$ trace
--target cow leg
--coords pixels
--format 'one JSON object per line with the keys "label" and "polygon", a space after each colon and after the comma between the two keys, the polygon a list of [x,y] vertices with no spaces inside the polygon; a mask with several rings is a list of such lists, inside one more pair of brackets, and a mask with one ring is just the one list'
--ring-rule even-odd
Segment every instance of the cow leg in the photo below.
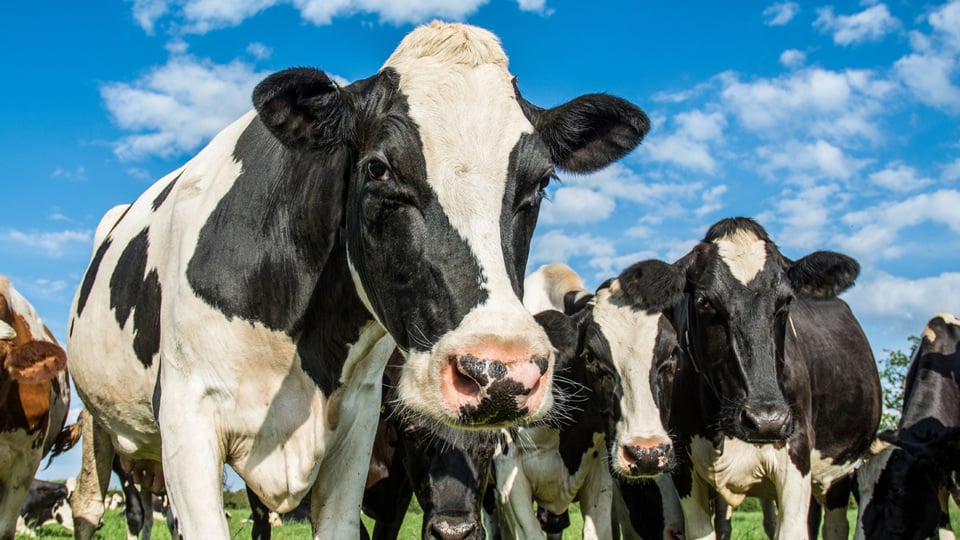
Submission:
{"label": "cow leg", "polygon": [[80,412],[82,455],[81,470],[77,477],[76,488],[70,498],[70,503],[74,519],[74,532],[76,540],[89,540],[100,525],[104,510],[104,498],[108,489],[111,470],[115,454],[109,434],[94,418],[88,410],[84,409]]}
{"label": "cow leg", "polygon": [[311,493],[311,518],[315,540],[325,540],[331,538],[356,538],[361,527],[360,510],[374,442],[380,416],[383,370],[396,344],[377,323],[371,323],[362,331],[358,344],[351,347],[344,368],[344,383],[327,402],[327,407],[339,407],[339,411],[332,413],[338,418],[334,432],[328,438],[330,444],[327,448]]}
{"label": "cow leg", "polygon": [[[37,456],[33,453],[25,453],[14,446],[0,445],[0,451],[4,454],[0,460],[7,470],[7,475],[0,484],[0,540],[13,540],[17,526],[21,506],[28,493],[30,484],[37,467]],[[24,440],[27,444],[23,446],[29,447],[29,441]]]}
{"label": "cow leg", "polygon": [[606,462],[602,460],[594,466],[579,494],[581,512],[583,516],[583,539],[606,539],[612,537],[611,525],[612,519],[613,480],[609,472]]}
{"label": "cow leg", "polygon": [[716,539],[712,521],[712,504],[713,490],[694,474],[691,480],[691,492],[688,496],[680,498],[684,516],[686,539],[691,540]]}
{"label": "cow leg", "polygon": [[[849,538],[849,525],[846,514],[851,492],[853,488],[853,482],[851,477],[844,477],[832,485],[824,495],[823,516],[823,526],[822,533],[824,540],[845,540]],[[811,539],[816,539],[815,532],[811,531]],[[813,513],[813,508],[811,504],[811,516]]]}
{"label": "cow leg", "polygon": [[[759,501],[762,513],[762,526],[767,537],[772,540],[775,536],[778,512],[775,501],[769,498],[761,497]],[[845,536],[843,540],[847,540]]]}
{"label": "cow leg", "polygon": [[128,540],[134,540],[138,538],[140,532],[143,528],[144,520],[144,508],[141,497],[141,492],[134,483],[132,476],[124,470],[118,456],[114,456],[112,467],[113,471],[120,479],[125,501],[124,512]]}
{"label": "cow leg", "polygon": [[811,497],[812,487],[809,474],[803,475],[791,462],[786,465],[785,474],[778,479],[777,494],[779,511],[775,539],[780,540],[796,540],[808,538],[807,519]]}
{"label": "cow leg", "polygon": [[152,534],[152,530],[154,522],[153,509],[153,493],[148,487],[142,487],[139,494],[140,502],[144,512],[141,533],[141,540],[150,540]]}
{"label": "cow leg", "polygon": [[497,487],[496,516],[499,525],[501,538],[507,539],[528,538],[539,538],[543,534],[533,506],[533,498],[532,487],[515,460],[511,459],[519,451],[511,447],[509,456],[499,456],[495,459]]}
{"label": "cow leg", "polygon": [[[390,511],[378,516],[374,526],[372,540],[389,540],[397,538],[412,497],[413,491],[408,481],[402,482],[402,488],[398,490],[397,498],[393,503]],[[405,472],[402,472],[404,479],[406,479]]]}
{"label": "cow leg", "polygon": [[731,522],[732,518],[731,513],[732,509],[719,494],[713,493],[714,511],[714,524],[717,540],[731,540],[732,536],[732,526]]}
{"label": "cow leg", "polygon": [[[161,395],[159,423],[163,439],[162,453],[164,482],[175,519],[175,524],[181,536],[189,539],[202,538],[229,539],[229,530],[223,509],[222,486],[224,459],[217,436],[218,430],[199,412],[211,409],[208,404],[182,398],[177,401],[167,393]],[[186,388],[186,384],[163,381],[163,386]],[[152,512],[152,506],[143,510]]]}
{"label": "cow leg", "polygon": [[252,490],[249,486],[246,486],[247,495],[251,510],[252,529],[251,534],[251,540],[270,540],[271,536],[271,526],[269,522],[269,514],[270,510]]}

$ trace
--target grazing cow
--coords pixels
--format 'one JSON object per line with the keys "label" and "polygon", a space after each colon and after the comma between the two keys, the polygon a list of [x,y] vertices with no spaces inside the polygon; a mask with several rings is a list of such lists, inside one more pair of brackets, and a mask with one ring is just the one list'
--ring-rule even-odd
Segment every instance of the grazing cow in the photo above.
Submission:
{"label": "grazing cow", "polygon": [[[828,505],[823,536],[847,538],[845,510],[849,495],[849,477],[868,449],[880,417],[880,384],[872,353],[864,333],[846,304],[835,296],[852,285],[860,268],[853,259],[833,252],[816,252],[794,262],[784,257],[756,221],[736,217],[713,224],[702,242],[672,266],[685,283],[685,299],[677,307],[672,320],[681,338],[683,353],[675,379],[671,424],[680,461],[674,476],[685,517],[687,539],[714,538],[710,497],[713,489],[729,504],[736,507],[747,494],[774,498],[779,509],[776,537],[782,539],[804,538],[809,535],[807,517],[812,494]],[[842,509],[829,503],[843,499]]]}
{"label": "grazing cow", "polygon": [[[384,373],[384,402],[373,448],[362,508],[375,522],[372,538],[376,540],[396,539],[414,493],[423,511],[422,538],[430,540],[476,540],[484,538],[484,531],[480,521],[482,497],[486,489],[491,459],[495,448],[497,432],[457,432],[442,428],[438,431],[428,430],[420,416],[405,417],[394,413],[393,405],[396,400],[394,389],[402,366],[402,356],[395,350]],[[267,540],[271,537],[268,509],[248,487],[253,522],[252,539]],[[285,520],[291,517],[289,513],[281,516]],[[303,501],[296,511],[304,508]]]}
{"label": "grazing cow", "polygon": [[[665,426],[678,341],[663,311],[680,300],[682,285],[664,262],[647,260],[629,267],[618,277],[601,286],[591,299],[577,275],[563,265],[551,265],[541,268],[526,280],[525,301],[531,310],[552,306],[556,310],[579,308],[569,319],[557,311],[542,311],[538,316],[558,350],[557,393],[572,396],[559,427],[541,426],[520,429],[510,436],[506,448],[494,457],[498,519],[506,538],[530,538],[540,534],[542,525],[533,509],[533,502],[551,514],[560,515],[578,498],[584,519],[584,538],[609,538],[611,534],[614,482],[611,472],[618,478],[652,478],[666,471],[673,462],[673,448]],[[566,322],[568,336],[562,332]]]}
{"label": "grazing cow", "polygon": [[19,513],[27,527],[37,527],[51,520],[55,521],[67,529],[73,530],[73,522],[71,510],[68,501],[70,492],[68,484],[34,479],[31,483],[28,493],[20,508]]}
{"label": "grazing cow", "polygon": [[882,444],[871,458],[856,474],[860,500],[856,538],[868,540],[926,538],[934,537],[953,538],[947,507],[951,476],[960,468],[960,320],[948,313],[940,313],[931,319],[924,329],[920,343],[911,361],[906,379],[901,420],[896,431],[881,433]]}
{"label": "grazing cow", "polygon": [[73,303],[68,343],[76,386],[94,420],[83,438],[102,453],[90,453],[92,477],[79,477],[75,516],[79,536],[86,539],[102,513],[99,506],[114,451],[125,457],[135,475],[165,486],[185,537],[228,538],[220,491],[223,464],[227,461],[270,509],[287,512],[310,490],[315,536],[352,537],[360,526],[358,513],[378,415],[383,365],[360,361],[387,333],[405,355],[398,390],[403,409],[440,423],[465,428],[497,428],[541,418],[551,409],[554,353],[545,333],[521,304],[522,274],[544,189],[556,168],[582,172],[600,169],[633,149],[649,128],[648,118],[631,103],[606,95],[586,95],[547,111],[527,103],[518,91],[499,42],[490,32],[470,26],[435,22],[412,31],[376,75],[341,88],[317,69],[291,69],[268,77],[253,91],[255,109],[222,131],[197,156],[147,190],[112,224],[97,247]]}
{"label": "grazing cow", "polygon": [[0,378],[0,540],[13,539],[20,509],[43,456],[54,449],[54,455],[66,449],[63,445],[64,438],[70,431],[63,429],[69,407],[70,395],[65,354],[28,301],[17,291],[6,276],[0,276]]}

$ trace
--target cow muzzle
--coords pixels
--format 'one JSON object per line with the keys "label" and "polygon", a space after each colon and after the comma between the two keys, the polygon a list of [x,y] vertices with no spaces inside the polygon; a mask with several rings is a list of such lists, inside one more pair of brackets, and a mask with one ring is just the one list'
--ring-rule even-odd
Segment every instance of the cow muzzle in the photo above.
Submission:
{"label": "cow muzzle", "polygon": [[443,366],[441,391],[446,402],[455,412],[462,423],[494,426],[512,423],[539,410],[545,394],[550,387],[550,360],[547,353],[537,353],[527,350],[505,351],[492,347],[484,349],[455,352],[447,355],[447,363]]}
{"label": "cow muzzle", "polygon": [[782,443],[794,433],[794,419],[789,407],[783,402],[766,402],[764,403],[748,403],[743,406],[737,419],[744,435],[744,441],[752,443]]}
{"label": "cow muzzle", "polygon": [[616,462],[620,473],[626,476],[635,477],[652,477],[667,471],[673,462],[674,453],[671,441],[656,437],[649,438],[638,438],[631,441],[627,445],[620,446]]}
{"label": "cow muzzle", "polygon": [[434,516],[429,519],[425,525],[424,529],[424,538],[440,540],[465,540],[479,537],[478,533],[482,530],[477,519],[472,516],[455,517],[451,516]]}

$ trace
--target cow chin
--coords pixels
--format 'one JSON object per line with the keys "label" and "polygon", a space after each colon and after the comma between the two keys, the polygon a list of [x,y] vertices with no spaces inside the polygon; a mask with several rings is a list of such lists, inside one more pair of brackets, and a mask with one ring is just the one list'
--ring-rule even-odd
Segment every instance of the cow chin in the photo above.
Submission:
{"label": "cow chin", "polygon": [[408,356],[398,383],[400,405],[412,413],[459,429],[496,429],[535,422],[545,416],[552,406],[552,359],[532,360],[509,366],[497,362],[481,367],[483,361],[444,354],[437,357],[433,354],[411,352]]}

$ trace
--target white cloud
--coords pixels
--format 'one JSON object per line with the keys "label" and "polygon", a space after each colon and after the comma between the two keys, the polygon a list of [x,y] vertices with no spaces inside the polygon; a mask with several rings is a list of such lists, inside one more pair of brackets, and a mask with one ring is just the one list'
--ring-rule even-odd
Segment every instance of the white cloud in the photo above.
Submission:
{"label": "white cloud", "polygon": [[948,47],[955,51],[960,50],[960,0],[952,0],[938,9],[932,12],[928,18],[928,22],[941,36],[945,41]]}
{"label": "white cloud", "polygon": [[774,239],[780,246],[808,250],[816,249],[823,245],[827,227],[831,222],[831,211],[844,202],[839,196],[839,187],[834,184],[826,184],[807,187],[795,192],[787,191],[781,194],[771,210],[758,217],[760,223],[777,223],[780,228]]}
{"label": "white cloud", "polygon": [[920,176],[914,168],[903,164],[890,164],[887,168],[870,174],[869,178],[872,183],[889,190],[899,192],[907,192],[916,190],[934,183],[932,179]]}
{"label": "white cloud", "polygon": [[878,41],[891,32],[896,30],[900,25],[899,20],[892,16],[885,4],[878,4],[852,15],[835,15],[832,7],[817,8],[818,17],[814,23],[814,27],[826,32],[832,33],[834,43],[843,46],[862,43],[869,41]]}
{"label": "white cloud", "polygon": [[606,220],[613,212],[616,206],[613,196],[575,185],[574,187],[562,187],[556,190],[551,199],[542,203],[539,222],[548,225],[554,225],[571,223],[582,224]]}
{"label": "white cloud", "polygon": [[0,239],[5,243],[10,243],[36,250],[45,252],[49,258],[60,258],[65,250],[73,244],[89,244],[92,240],[92,231],[86,230],[67,230],[59,232],[25,232],[17,230],[9,230],[0,235]]}
{"label": "white cloud", "polygon": [[791,68],[796,68],[802,66],[806,60],[806,54],[800,50],[794,49],[789,49],[782,52],[779,58],[780,63],[786,67]]}
{"label": "white cloud", "polygon": [[727,110],[749,130],[763,132],[777,131],[802,133],[806,136],[828,137],[834,140],[844,140],[853,137],[874,141],[882,139],[882,132],[876,124],[876,117],[885,112],[884,99],[894,92],[895,86],[888,81],[878,78],[873,72],[864,70],[848,70],[839,72],[812,67],[791,72],[778,78],[741,82],[736,74],[725,73],[719,77],[724,88],[719,92],[723,110]]}
{"label": "white cloud", "polygon": [[51,175],[52,178],[63,178],[69,180],[81,181],[88,180],[84,166],[81,165],[76,167],[67,169],[60,167],[55,168]]}
{"label": "white cloud", "polygon": [[112,83],[102,86],[101,92],[108,110],[121,128],[138,133],[126,137],[117,143],[114,151],[121,159],[138,159],[153,155],[167,157],[195,149],[250,108],[252,88],[267,74],[255,72],[251,66],[238,61],[221,65],[187,56],[178,56],[131,83]]}
{"label": "white cloud", "polygon": [[[363,13],[377,15],[382,22],[393,24],[420,23],[435,18],[450,20],[463,20],[490,0],[461,0],[453,3],[448,0],[134,0],[134,18],[147,33],[152,34],[158,22],[165,17],[174,18],[174,25],[180,32],[202,34],[216,29],[235,26],[265,10],[278,5],[291,4],[305,21],[318,25],[330,25],[334,18]],[[517,5],[520,10],[550,15],[553,11],[546,7],[546,0],[518,0]]]}
{"label": "white cloud", "polygon": [[246,49],[247,53],[259,60],[269,58],[272,54],[272,49],[262,43],[258,42],[253,42],[248,45]]}
{"label": "white cloud", "polygon": [[955,181],[960,179],[960,158],[957,158],[952,162],[945,166],[941,175],[944,180],[949,181]]}
{"label": "white cloud", "polygon": [[552,230],[534,238],[529,259],[528,267],[533,268],[541,264],[556,262],[567,262],[573,257],[611,257],[615,255],[615,250],[612,242],[608,239],[584,233],[572,237],[559,230]]}
{"label": "white cloud", "polygon": [[899,258],[904,252],[902,242],[898,242],[899,233],[904,228],[924,223],[931,223],[948,227],[954,234],[960,234],[960,212],[956,212],[960,205],[960,190],[940,190],[935,192],[919,194],[900,202],[886,202],[850,213],[843,217],[843,221],[856,230],[852,234],[839,236],[835,241],[845,251],[867,260]]}
{"label": "white cloud", "polygon": [[699,217],[703,217],[708,214],[714,212],[723,208],[722,196],[727,193],[727,185],[717,185],[705,190],[701,194],[701,205],[693,211]]}
{"label": "white cloud", "polygon": [[895,62],[894,71],[905,86],[910,89],[919,101],[933,107],[939,108],[955,113],[960,111],[960,88],[954,84],[951,79],[957,70],[955,56],[950,53],[942,56],[936,53],[906,55]]}
{"label": "white cloud", "polygon": [[868,279],[861,279],[856,286],[844,295],[845,300],[850,304],[859,317],[870,318],[894,318],[906,322],[903,326],[907,331],[917,336],[928,320],[938,312],[946,311],[954,313],[960,313],[960,273],[956,272],[945,272],[938,275],[916,279],[910,279],[884,273],[880,273]]}
{"label": "white cloud", "polygon": [[766,8],[762,13],[765,18],[764,24],[771,26],[782,26],[788,24],[796,15],[799,11],[799,5],[795,2],[778,2]]}
{"label": "white cloud", "polygon": [[806,183],[802,179],[807,176],[814,178],[848,180],[871,161],[850,157],[840,148],[823,140],[817,140],[809,143],[791,142],[757,148],[757,154],[764,162],[761,166],[761,171],[771,177],[775,177],[782,171],[792,175],[795,182]]}
{"label": "white cloud", "polygon": [[661,136],[655,133],[646,139],[639,151],[649,159],[658,162],[665,162],[691,170],[714,173],[718,167],[710,149],[711,144],[722,144],[723,129],[726,125],[726,119],[721,112],[706,113],[696,110],[677,114],[673,121],[676,128],[673,132]]}

